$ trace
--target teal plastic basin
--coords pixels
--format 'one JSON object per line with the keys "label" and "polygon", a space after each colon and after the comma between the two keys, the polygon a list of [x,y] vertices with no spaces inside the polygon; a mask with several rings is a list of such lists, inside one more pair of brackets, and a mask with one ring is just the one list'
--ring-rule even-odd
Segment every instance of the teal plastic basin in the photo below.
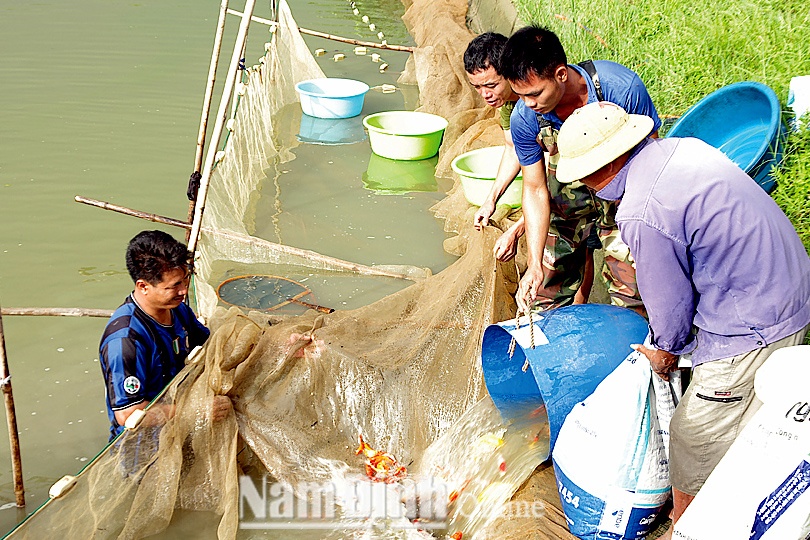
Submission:
{"label": "teal plastic basin", "polygon": [[[549,419],[550,433],[550,445],[552,449],[565,418],[575,405],[590,395],[604,378],[609,374],[632,352],[630,344],[643,342],[648,332],[647,321],[629,309],[596,303],[561,307],[533,317],[537,345],[534,349],[517,344],[511,355],[509,351],[512,337],[520,332],[511,321],[490,325],[484,332],[482,346],[482,366],[487,389],[505,422],[520,419],[528,412],[545,405]],[[528,317],[524,317],[522,335],[527,335]]]}
{"label": "teal plastic basin", "polygon": [[442,117],[427,113],[411,111],[389,111],[373,114],[364,118],[363,123],[368,131],[372,150],[375,154],[389,159],[410,161],[430,158],[437,154],[445,130],[448,124],[447,120]]}
{"label": "teal plastic basin", "polygon": [[746,81],[728,85],[706,96],[684,114],[667,133],[665,137],[695,137],[719,149],[755,180],[769,194],[775,186],[771,170],[782,160],[782,150],[786,129],[781,120],[781,106],[775,93],[770,87],[756,82]]}

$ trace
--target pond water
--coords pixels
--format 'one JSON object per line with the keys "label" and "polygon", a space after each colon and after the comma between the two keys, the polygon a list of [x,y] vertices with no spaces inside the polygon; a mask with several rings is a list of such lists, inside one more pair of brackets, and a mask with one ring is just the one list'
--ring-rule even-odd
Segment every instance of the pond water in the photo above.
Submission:
{"label": "pond water", "polygon": [[[8,0],[0,8],[0,106],[4,121],[0,144],[0,303],[6,307],[83,307],[115,309],[132,288],[122,260],[126,242],[140,230],[159,227],[182,239],[183,232],[77,204],[72,199],[78,194],[153,213],[184,219],[187,213],[186,184],[193,165],[200,111],[219,2],[141,0],[137,2],[78,0],[73,2]],[[435,183],[431,176],[435,160],[398,167],[372,155],[363,131],[349,125],[350,145],[311,144],[331,129],[301,116],[299,107],[282,110],[288,140],[303,140],[277,178],[268,178],[257,195],[256,236],[366,264],[412,264],[438,271],[454,260],[440,247],[445,237],[439,222],[427,210],[449,186]],[[0,442],[0,533],[7,530],[44,501],[51,483],[66,474],[76,474],[106,443],[108,430],[97,350],[104,319],[7,317],[3,320],[21,438],[27,509],[15,509],[8,444]],[[327,50],[318,60],[327,75],[362,79],[370,85],[395,84],[408,53],[381,52],[389,70],[381,72],[368,56],[355,56],[351,45],[304,36],[310,48]],[[289,1],[299,26],[359,39],[377,39],[345,0]],[[399,0],[358,0],[356,5],[385,33],[389,43],[413,44],[400,19],[404,9]],[[371,286],[364,281],[321,293],[318,300],[338,308],[353,307],[378,298],[403,284]],[[370,91],[362,114],[416,106],[416,89],[405,88],[390,94]],[[268,38],[266,26],[253,24],[247,55],[248,63],[259,57]],[[231,18],[222,55],[228,59],[238,21]],[[261,2],[255,14],[269,17],[268,2]],[[342,63],[331,60],[336,53],[346,54]],[[240,270],[223,268],[223,274]]]}

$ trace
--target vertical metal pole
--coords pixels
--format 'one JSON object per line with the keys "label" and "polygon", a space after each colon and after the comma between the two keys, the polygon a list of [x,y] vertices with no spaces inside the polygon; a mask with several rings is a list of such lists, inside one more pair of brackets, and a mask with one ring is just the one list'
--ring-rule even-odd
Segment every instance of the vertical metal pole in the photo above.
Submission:
{"label": "vertical metal pole", "polygon": [[0,315],[0,373],[2,389],[4,396],[7,418],[11,451],[12,463],[12,468],[14,479],[14,489],[17,507],[25,507],[25,501],[19,435],[17,425],[15,408],[12,390],[10,372],[6,352],[2,319],[2,315]]}
{"label": "vertical metal pole", "polygon": [[248,30],[255,5],[255,0],[247,0],[239,29],[230,64],[211,139],[209,143],[202,175],[188,246],[189,251],[193,253],[196,249],[200,233],[202,216],[204,211],[208,188],[217,150],[226,119],[229,104],[239,70],[238,69],[247,35]]}
{"label": "vertical metal pole", "polygon": [[[222,0],[217,25],[212,55],[210,63],[198,135],[194,166],[194,172],[200,173],[203,160],[207,126],[215,83],[217,70],[228,7],[229,0]],[[188,222],[192,221],[197,198],[189,202]],[[190,230],[186,231],[186,241],[189,241]]]}

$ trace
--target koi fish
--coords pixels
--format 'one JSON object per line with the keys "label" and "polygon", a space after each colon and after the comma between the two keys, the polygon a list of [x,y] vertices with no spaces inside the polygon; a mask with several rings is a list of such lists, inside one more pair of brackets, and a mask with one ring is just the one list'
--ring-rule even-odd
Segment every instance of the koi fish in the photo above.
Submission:
{"label": "koi fish", "polygon": [[400,465],[395,457],[387,453],[376,450],[369,446],[360,434],[359,439],[359,446],[354,454],[359,455],[365,456],[365,473],[371,480],[389,483],[393,483],[404,479],[407,475],[407,471],[405,467]]}

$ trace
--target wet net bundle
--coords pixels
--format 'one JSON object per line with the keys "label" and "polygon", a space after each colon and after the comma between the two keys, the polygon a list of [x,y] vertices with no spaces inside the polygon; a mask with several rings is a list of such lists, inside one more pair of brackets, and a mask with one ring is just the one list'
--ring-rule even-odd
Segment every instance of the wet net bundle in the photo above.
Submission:
{"label": "wet net bundle", "polygon": [[[504,426],[484,387],[479,345],[485,326],[514,316],[517,273],[514,263],[500,264],[491,255],[499,230],[471,231],[470,207],[457,186],[436,210],[459,235],[448,247],[461,258],[445,270],[359,309],[323,314],[313,310],[294,317],[219,307],[215,289],[223,266],[236,263],[268,266],[279,275],[291,267],[326,273],[352,272],[345,265],[307,256],[250,236],[256,185],[292,157],[289,144],[280,144],[274,129],[274,116],[283,106],[296,100],[294,82],[323,75],[303,42],[285,3],[280,3],[278,25],[261,64],[250,70],[241,88],[232,132],[212,179],[197,263],[196,293],[198,305],[212,331],[211,339],[148,410],[139,427],[126,431],[80,474],[74,489],[45,505],[16,531],[11,538],[187,538],[482,538],[569,538],[550,467],[540,464],[547,455],[547,437],[531,423],[526,427]],[[407,11],[405,20],[418,44],[411,71],[420,87],[423,110],[448,117],[452,127],[445,136],[437,174],[447,174],[450,159],[468,149],[499,143],[500,130],[493,116],[466,83],[460,57],[471,36],[465,25],[466,1],[431,2],[419,0]],[[343,488],[366,484],[375,474],[383,486],[406,485],[405,479],[438,479],[443,484],[429,496],[421,493],[409,500],[420,508],[446,506],[446,511],[431,515],[435,529],[419,513],[393,519],[388,511],[357,520],[357,507]],[[336,515],[312,515],[312,503],[324,486],[334,486]],[[215,395],[228,395],[235,413],[214,423],[211,408]],[[420,269],[399,267],[383,270],[415,277]],[[394,491],[393,505],[409,506],[403,491]],[[296,531],[306,519],[320,525]],[[247,522],[265,526],[260,532],[244,527]],[[507,502],[519,511],[500,513]],[[357,449],[360,435],[368,446]]]}

